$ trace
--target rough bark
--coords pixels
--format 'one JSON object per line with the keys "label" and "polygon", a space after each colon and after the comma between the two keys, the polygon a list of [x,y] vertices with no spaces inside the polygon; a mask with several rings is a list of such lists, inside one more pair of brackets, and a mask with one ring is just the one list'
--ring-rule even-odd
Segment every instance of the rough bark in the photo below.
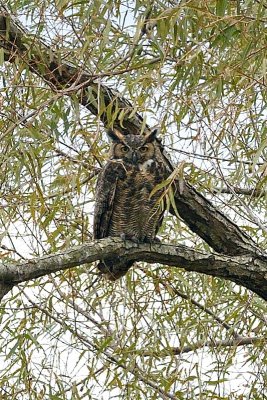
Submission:
{"label": "rough bark", "polygon": [[234,256],[248,254],[250,253],[261,254],[262,252],[256,245],[251,238],[215,207],[211,202],[198,192],[187,182],[183,180],[182,184],[177,183],[176,187],[175,200],[177,209],[182,218],[192,231],[198,234],[203,239],[217,252]]}
{"label": "rough bark", "polygon": [[174,267],[183,268],[188,271],[194,271],[230,280],[238,284],[246,287],[267,301],[267,257],[258,257],[253,255],[235,256],[230,257],[216,254],[208,254],[203,252],[195,251],[185,246],[179,245],[157,244],[137,244],[133,242],[111,237],[104,239],[93,241],[71,249],[28,261],[20,264],[6,265],[0,264],[0,282],[10,286],[46,275],[50,273],[88,263],[104,258],[120,257],[124,259],[136,261],[145,261],[151,263],[160,263]]}
{"label": "rough bark", "polygon": [[[106,109],[100,114],[98,108],[100,94],[101,98],[101,104],[105,104],[106,108],[111,107],[111,114],[116,113],[118,117],[122,111],[125,113],[123,121],[123,127],[118,119],[115,119],[114,125],[124,133],[139,134],[144,123],[142,117],[137,113],[133,113],[132,104],[121,96],[119,92],[95,81],[96,76],[91,75],[69,63],[63,62],[57,59],[57,55],[45,44],[29,34],[20,24],[9,16],[0,5],[0,45],[4,50],[4,57],[5,61],[14,62],[17,57],[34,73],[41,77],[54,91],[58,91],[64,90],[66,95],[72,95],[75,93],[79,102],[84,106],[94,115],[98,115],[106,127],[108,120]],[[148,130],[148,125],[143,128]]]}

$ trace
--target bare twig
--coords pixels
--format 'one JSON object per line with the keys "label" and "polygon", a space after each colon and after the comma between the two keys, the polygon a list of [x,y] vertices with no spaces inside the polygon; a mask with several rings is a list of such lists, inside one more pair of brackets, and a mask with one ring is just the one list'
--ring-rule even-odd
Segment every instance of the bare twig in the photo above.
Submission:
{"label": "bare twig", "polygon": [[195,351],[204,347],[216,348],[244,346],[267,341],[267,337],[241,337],[234,339],[229,339],[217,341],[201,341],[191,345],[180,347],[174,347],[169,349],[165,351],[157,352],[142,351],[142,355],[147,356],[165,357],[173,355],[178,355]]}
{"label": "bare twig", "polygon": [[228,188],[217,188],[213,189],[213,193],[218,194],[222,193],[223,194],[233,194],[233,191],[237,194],[254,197],[264,197],[267,193],[265,190],[256,188],[250,189],[241,188],[237,187],[232,187],[232,191]]}

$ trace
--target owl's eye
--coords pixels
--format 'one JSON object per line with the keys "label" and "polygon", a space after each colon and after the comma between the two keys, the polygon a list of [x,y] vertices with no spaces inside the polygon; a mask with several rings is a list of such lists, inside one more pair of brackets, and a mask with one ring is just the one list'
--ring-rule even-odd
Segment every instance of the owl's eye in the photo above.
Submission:
{"label": "owl's eye", "polygon": [[121,150],[123,153],[127,153],[129,150],[130,149],[126,146],[121,146]]}
{"label": "owl's eye", "polygon": [[139,149],[141,153],[146,153],[148,150],[148,146],[144,145],[145,146],[141,146]]}

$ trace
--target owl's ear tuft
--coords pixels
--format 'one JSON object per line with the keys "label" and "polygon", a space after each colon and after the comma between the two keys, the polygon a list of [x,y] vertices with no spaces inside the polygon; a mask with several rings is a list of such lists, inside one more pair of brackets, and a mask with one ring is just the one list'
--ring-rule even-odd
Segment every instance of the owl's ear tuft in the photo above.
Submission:
{"label": "owl's ear tuft", "polygon": [[109,129],[107,132],[108,137],[114,142],[124,142],[124,136],[119,130],[115,129]]}
{"label": "owl's ear tuft", "polygon": [[159,131],[159,129],[157,128],[148,133],[145,137],[145,143],[149,143],[155,140],[156,137]]}

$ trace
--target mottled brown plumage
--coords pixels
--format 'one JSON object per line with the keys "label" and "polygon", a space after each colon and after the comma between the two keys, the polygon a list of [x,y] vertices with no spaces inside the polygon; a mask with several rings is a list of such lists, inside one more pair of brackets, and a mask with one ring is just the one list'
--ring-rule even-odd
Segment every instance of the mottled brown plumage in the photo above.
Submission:
{"label": "mottled brown plumage", "polygon": [[[162,190],[156,191],[152,196],[151,193],[155,186],[167,178],[168,172],[165,164],[160,156],[159,148],[155,140],[156,130],[146,136],[136,135],[123,136],[119,131],[113,131],[108,134],[112,141],[110,152],[110,158],[100,174],[97,182],[94,218],[94,237],[98,239],[110,236],[117,236],[139,242],[150,242],[154,241],[159,228],[162,222],[164,211],[160,198],[162,194]],[[116,258],[102,260],[98,265],[99,270],[107,275],[108,279],[115,280],[124,275],[134,262]]]}

